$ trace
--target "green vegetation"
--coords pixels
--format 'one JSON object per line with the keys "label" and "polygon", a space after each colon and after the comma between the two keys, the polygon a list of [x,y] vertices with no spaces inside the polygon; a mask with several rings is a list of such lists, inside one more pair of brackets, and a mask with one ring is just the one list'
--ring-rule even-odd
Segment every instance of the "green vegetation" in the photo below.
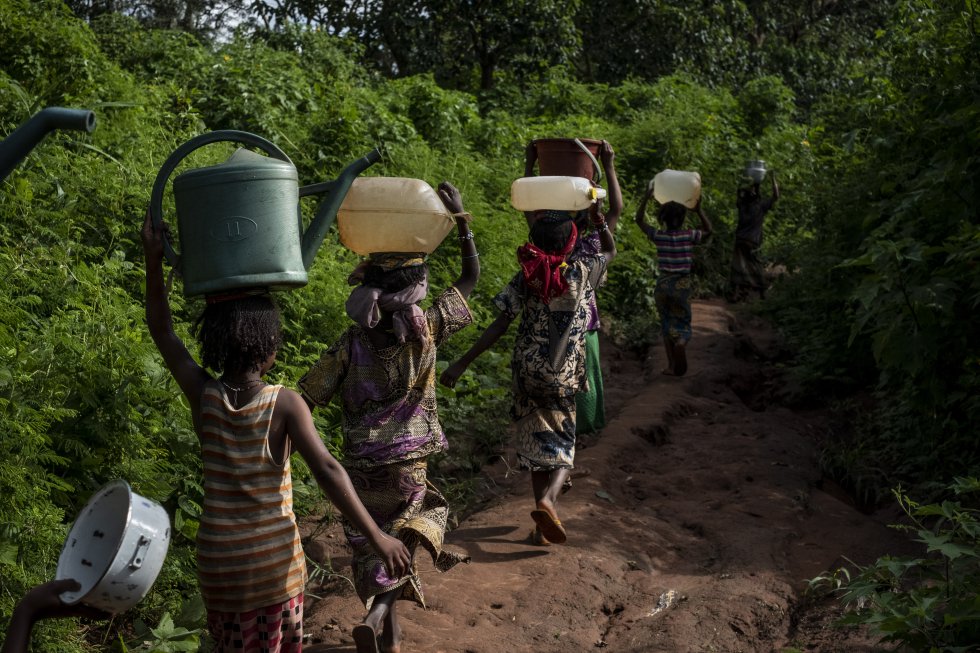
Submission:
{"label": "green vegetation", "polygon": [[816,236],[797,262],[803,271],[784,284],[772,312],[794,338],[810,388],[825,398],[867,393],[852,414],[853,428],[827,450],[826,469],[874,505],[898,484],[940,493],[954,476],[975,472],[980,458],[975,424],[980,406],[980,346],[976,337],[975,315],[980,304],[980,252],[978,122],[980,115],[978,70],[977,3],[942,8],[926,3],[898,3],[889,29],[879,34],[878,57],[854,64],[852,86],[845,95],[830,95],[818,108],[820,132],[811,137],[819,166],[810,197],[820,221],[812,223]]}
{"label": "green vegetation", "polygon": [[[357,12],[346,2],[281,2],[282,15],[262,14],[247,0],[222,3],[241,13],[237,32],[217,20],[213,0],[157,2],[154,15],[130,11],[137,4],[6,0],[0,2],[0,134],[6,134],[45,105],[92,108],[100,122],[94,134],[53,133],[0,186],[0,614],[7,615],[24,589],[51,577],[67,527],[93,490],[120,476],[168,508],[177,533],[164,570],[147,600],[103,631],[81,632],[72,623],[44,623],[35,630],[35,651],[141,650],[145,641],[159,641],[158,650],[194,650],[201,618],[192,547],[201,497],[197,443],[183,402],[143,325],[142,266],[137,234],[157,169],[178,145],[205,130],[236,129],[254,132],[280,145],[296,163],[304,184],[333,178],[347,162],[380,145],[385,159],[367,173],[455,182],[472,214],[484,273],[470,302],[480,326],[495,316],[490,299],[515,271],[513,256],[524,235],[523,217],[509,207],[509,185],[523,170],[524,145],[535,136],[603,137],[613,144],[627,206],[616,237],[621,252],[600,299],[605,321],[620,344],[641,350],[654,341],[657,320],[652,300],[654,249],[630,222],[647,180],[664,167],[701,171],[706,207],[718,230],[695,270],[701,294],[724,291],[734,223],[734,195],[745,159],[763,158],[777,171],[784,194],[767,225],[765,253],[789,271],[764,309],[784,330],[798,353],[795,369],[814,401],[836,401],[851,426],[827,443],[825,471],[873,505],[899,484],[939,505],[955,477],[976,476],[980,461],[975,425],[980,417],[980,353],[974,320],[980,301],[978,206],[980,155],[980,4],[975,0],[935,3],[925,0],[835,2],[653,2],[539,2],[534,16],[515,18],[518,2],[482,3],[491,9],[461,19],[439,2],[390,2],[386,12]],[[435,465],[456,505],[473,497],[475,473],[506,439],[509,376],[507,343],[478,361],[452,392],[441,388],[441,407],[453,449]],[[357,260],[329,236],[313,266],[308,287],[281,296],[287,338],[274,379],[291,385],[345,327],[346,276]],[[433,288],[448,286],[459,271],[455,241],[450,238],[431,259]],[[297,509],[322,512],[319,490],[298,464],[295,473]],[[202,304],[181,297],[179,280],[170,301],[184,337]],[[317,426],[336,450],[338,416],[319,410]],[[212,145],[190,157],[189,168],[222,159],[230,148]],[[469,346],[479,329],[467,329],[440,354],[448,361]],[[975,495],[964,496],[962,510],[975,509]]]}
{"label": "green vegetation", "polygon": [[882,635],[882,641],[901,645],[909,650],[953,653],[973,650],[980,639],[980,606],[976,589],[980,586],[980,511],[976,508],[980,482],[975,478],[957,478],[949,489],[956,499],[920,505],[899,489],[894,493],[910,523],[894,526],[910,533],[925,549],[921,558],[886,556],[867,566],[854,565],[854,572],[846,567],[810,580],[809,591],[836,593],[850,610],[841,622],[851,625],[869,625]]}

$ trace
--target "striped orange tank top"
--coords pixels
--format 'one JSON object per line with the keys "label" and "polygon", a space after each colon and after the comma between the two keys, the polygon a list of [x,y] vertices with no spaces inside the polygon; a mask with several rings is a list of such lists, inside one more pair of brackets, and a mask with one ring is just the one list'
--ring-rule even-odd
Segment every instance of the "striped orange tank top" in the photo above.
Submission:
{"label": "striped orange tank top", "polygon": [[283,452],[270,452],[268,437],[273,412],[281,386],[266,386],[246,405],[236,408],[228,401],[219,381],[206,382],[201,401],[201,443],[204,473],[204,506],[197,537],[198,576],[205,605],[210,611],[241,612],[283,602],[301,593],[306,581],[305,560],[293,509],[288,439]]}

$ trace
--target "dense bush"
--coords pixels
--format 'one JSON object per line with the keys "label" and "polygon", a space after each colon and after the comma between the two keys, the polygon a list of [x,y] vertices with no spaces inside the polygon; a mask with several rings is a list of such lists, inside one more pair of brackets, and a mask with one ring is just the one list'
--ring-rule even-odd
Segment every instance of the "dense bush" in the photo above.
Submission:
{"label": "dense bush", "polygon": [[853,488],[861,487],[872,504],[898,483],[940,492],[954,476],[975,473],[980,463],[976,432],[980,392],[975,317],[980,301],[980,277],[977,266],[980,253],[980,185],[980,134],[976,129],[980,107],[977,55],[980,44],[977,13],[910,1],[897,4],[891,29],[879,36],[880,58],[855,64],[849,93],[827,97],[818,107],[821,128],[810,136],[818,169],[809,199],[813,204],[812,242],[795,260],[801,271],[785,284],[772,312],[796,342],[811,392],[826,397],[843,397],[860,390],[872,394],[855,414],[855,426],[832,443],[825,456],[826,469]]}
{"label": "dense bush", "polygon": [[810,591],[835,593],[849,609],[841,623],[849,625],[866,625],[878,634],[882,643],[897,644],[908,650],[953,653],[973,650],[980,639],[980,605],[977,601],[977,588],[980,581],[980,512],[977,499],[980,483],[976,478],[956,478],[948,489],[953,497],[936,503],[920,504],[899,489],[894,493],[907,519],[894,527],[908,532],[914,541],[924,549],[918,557],[886,556],[867,566],[852,565],[827,572],[808,582]]}

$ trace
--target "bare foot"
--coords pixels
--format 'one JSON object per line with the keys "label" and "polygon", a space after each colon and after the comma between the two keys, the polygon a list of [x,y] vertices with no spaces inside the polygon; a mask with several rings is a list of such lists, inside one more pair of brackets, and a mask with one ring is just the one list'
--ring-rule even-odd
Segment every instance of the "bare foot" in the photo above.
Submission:
{"label": "bare foot", "polygon": [[666,368],[661,371],[662,375],[672,376],[676,376],[676,375],[673,370],[669,369],[670,368]]}

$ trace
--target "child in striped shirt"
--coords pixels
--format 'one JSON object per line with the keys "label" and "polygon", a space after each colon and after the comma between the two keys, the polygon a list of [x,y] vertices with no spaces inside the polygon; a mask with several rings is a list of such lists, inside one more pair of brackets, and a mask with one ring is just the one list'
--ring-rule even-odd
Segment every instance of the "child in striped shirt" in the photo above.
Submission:
{"label": "child in striped shirt", "polygon": [[647,237],[653,241],[657,249],[659,274],[655,291],[655,301],[661,321],[661,329],[668,362],[667,368],[662,371],[664,375],[681,376],[687,372],[686,345],[691,336],[690,274],[695,246],[711,234],[712,226],[699,201],[694,208],[700,220],[700,229],[682,229],[688,208],[678,202],[667,202],[660,207],[659,218],[667,229],[659,229],[646,224],[645,219],[646,206],[653,193],[652,183],[641,202],[636,215],[636,223]]}
{"label": "child in striped shirt", "polygon": [[[328,451],[315,428],[310,410],[297,393],[280,385],[267,385],[261,378],[273,367],[281,340],[279,311],[268,294],[247,292],[208,297],[208,305],[198,322],[197,337],[201,344],[203,367],[196,362],[174,331],[165,291],[162,264],[164,230],[155,229],[147,214],[141,234],[146,260],[146,320],[152,337],[189,404],[196,433],[200,440],[204,472],[203,512],[197,534],[198,576],[214,653],[301,653],[303,602],[306,579],[305,558],[293,510],[290,454],[299,451],[321,488],[340,512],[360,529],[391,575],[400,576],[410,567],[410,554],[403,543],[380,530],[359,499],[346,471]],[[205,368],[221,372],[216,379]]]}

